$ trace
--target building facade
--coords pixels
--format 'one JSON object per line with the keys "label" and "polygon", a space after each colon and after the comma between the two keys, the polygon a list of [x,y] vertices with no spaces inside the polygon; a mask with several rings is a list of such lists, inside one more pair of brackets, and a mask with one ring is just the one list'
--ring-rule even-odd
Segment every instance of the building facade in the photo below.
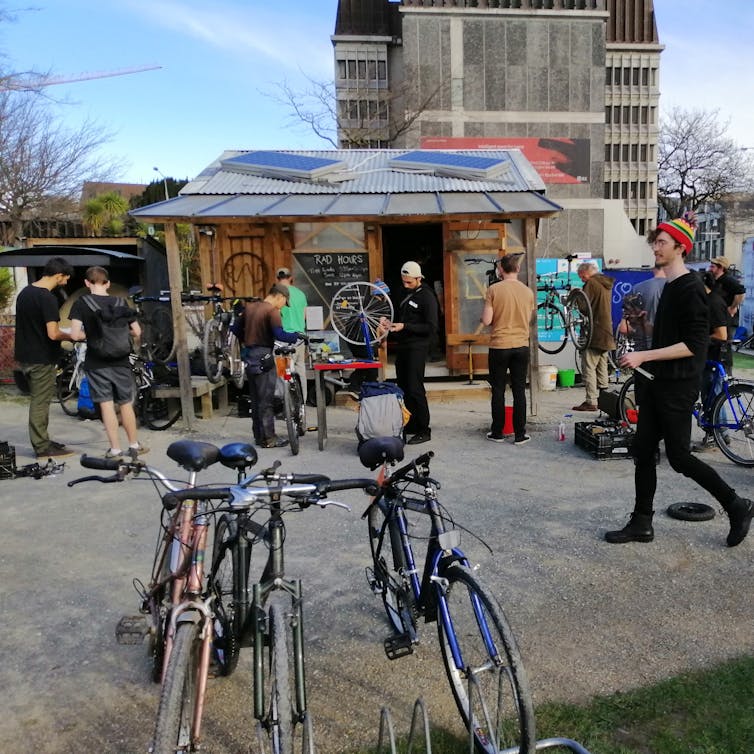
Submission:
{"label": "building facade", "polygon": [[[373,139],[381,145],[446,149],[491,148],[520,148],[541,174],[549,194],[567,210],[541,228],[539,255],[556,258],[577,250],[627,263],[620,249],[630,247],[639,256],[645,248],[636,240],[655,226],[660,48],[651,0],[340,0],[334,37],[336,94],[341,116],[347,115],[340,130],[341,146],[360,146],[359,138]],[[624,211],[615,222],[616,204]]]}

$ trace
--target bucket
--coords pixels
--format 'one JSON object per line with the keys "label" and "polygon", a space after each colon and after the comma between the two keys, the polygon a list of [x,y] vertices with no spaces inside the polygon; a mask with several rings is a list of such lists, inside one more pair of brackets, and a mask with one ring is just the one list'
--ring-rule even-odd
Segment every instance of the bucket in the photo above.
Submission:
{"label": "bucket", "polygon": [[514,434],[513,423],[513,407],[506,405],[504,411],[504,423],[502,431],[503,435],[509,435]]}
{"label": "bucket", "polygon": [[557,374],[557,382],[560,387],[573,387],[575,382],[575,369],[569,369],[565,370],[559,370]]}
{"label": "bucket", "polygon": [[555,366],[545,365],[539,367],[539,386],[541,391],[554,391],[556,387],[557,381],[558,370]]}

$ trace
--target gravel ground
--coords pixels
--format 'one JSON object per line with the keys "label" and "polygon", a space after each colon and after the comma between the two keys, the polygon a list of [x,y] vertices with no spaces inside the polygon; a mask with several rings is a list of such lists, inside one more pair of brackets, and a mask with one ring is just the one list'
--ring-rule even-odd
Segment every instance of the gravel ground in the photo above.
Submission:
{"label": "gravel ground", "polygon": [[[583,398],[581,389],[542,393],[539,414],[530,420],[531,443],[521,447],[487,442],[488,400],[464,398],[432,405],[433,442],[415,450],[435,450],[434,475],[442,481],[441,499],[457,520],[488,543],[494,555],[466,533],[462,545],[502,604],[520,644],[535,699],[577,701],[635,687],[749,652],[754,642],[752,611],[740,594],[752,567],[752,539],[733,549],[726,549],[727,519],[720,515],[703,524],[668,519],[663,508],[681,500],[710,502],[701,490],[660,463],[655,543],[609,546],[602,541],[603,530],[624,525],[633,497],[633,466],[628,459],[597,461],[574,445],[572,425],[566,442],[556,441],[559,418]],[[145,648],[116,645],[113,631],[120,615],[136,612],[138,601],[130,581],[148,578],[158,516],[158,500],[145,482],[67,487],[66,482],[80,474],[74,458],[60,477],[0,481],[0,566],[2,607],[0,737],[5,752],[145,752],[157,704],[157,687],[148,681]],[[308,685],[318,751],[335,754],[376,742],[380,706],[390,707],[399,733],[407,731],[414,699],[424,697],[433,726],[461,730],[442,669],[433,626],[423,626],[422,643],[412,656],[389,663],[381,647],[388,630],[380,600],[368,591],[363,571],[368,562],[363,495],[350,491],[341,496],[354,510],[312,510],[288,518],[288,573],[304,576]],[[255,751],[249,699],[249,650],[244,650],[237,675],[209,685],[205,751],[221,754]],[[347,476],[364,475],[355,453],[355,415],[349,406],[329,410],[330,438],[326,452],[317,452],[315,434],[308,434],[295,461],[284,451],[260,450],[263,463],[280,457],[285,468]],[[97,423],[72,420],[53,408],[52,435],[92,454],[105,452],[104,434]],[[16,446],[19,464],[30,462],[24,404],[7,400],[0,404],[1,438]],[[195,438],[219,443],[248,436],[248,421],[228,416],[199,422]],[[704,456],[740,493],[751,494],[751,469],[735,466],[714,449]],[[170,470],[164,449],[180,432],[145,433],[151,464]],[[222,472],[211,468],[204,481],[221,480]]]}

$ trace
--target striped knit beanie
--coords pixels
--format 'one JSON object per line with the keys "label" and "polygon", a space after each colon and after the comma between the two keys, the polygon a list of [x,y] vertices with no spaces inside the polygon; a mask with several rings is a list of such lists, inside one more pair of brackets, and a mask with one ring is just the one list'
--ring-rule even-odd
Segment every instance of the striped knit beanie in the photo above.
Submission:
{"label": "striped knit beanie", "polygon": [[691,251],[693,244],[697,225],[695,217],[692,213],[686,213],[682,218],[678,218],[660,223],[655,230],[660,231],[664,231],[668,234],[684,247],[686,253]]}

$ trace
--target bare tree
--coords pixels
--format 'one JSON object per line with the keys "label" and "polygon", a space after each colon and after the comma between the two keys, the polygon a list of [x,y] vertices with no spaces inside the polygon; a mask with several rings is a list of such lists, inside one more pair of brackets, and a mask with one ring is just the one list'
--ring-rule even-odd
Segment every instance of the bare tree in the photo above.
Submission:
{"label": "bare tree", "polygon": [[669,214],[673,215],[681,209],[696,209],[705,203],[719,201],[721,197],[751,184],[754,174],[752,163],[745,150],[727,135],[729,123],[720,121],[718,110],[685,109],[677,107],[661,120],[660,129],[658,169],[658,199]]}
{"label": "bare tree", "polygon": [[277,84],[277,93],[267,95],[290,110],[293,122],[306,125],[320,138],[328,142],[335,148],[348,146],[353,148],[381,146],[392,147],[412,126],[416,120],[431,104],[439,87],[417,103],[416,110],[406,111],[401,104],[406,101],[416,102],[416,97],[409,97],[409,85],[404,85],[388,90],[375,90],[366,86],[337,90],[333,82],[323,82],[306,77],[308,84],[304,90],[296,91],[285,82]]}
{"label": "bare tree", "polygon": [[98,155],[99,149],[110,139],[110,135],[92,121],[85,121],[77,130],[67,130],[55,117],[51,103],[30,92],[0,92],[0,213],[5,221],[5,238],[0,238],[0,242],[10,246],[21,235],[24,221],[47,215],[57,206],[67,206],[78,197],[83,182],[89,180],[105,180],[116,166]]}

